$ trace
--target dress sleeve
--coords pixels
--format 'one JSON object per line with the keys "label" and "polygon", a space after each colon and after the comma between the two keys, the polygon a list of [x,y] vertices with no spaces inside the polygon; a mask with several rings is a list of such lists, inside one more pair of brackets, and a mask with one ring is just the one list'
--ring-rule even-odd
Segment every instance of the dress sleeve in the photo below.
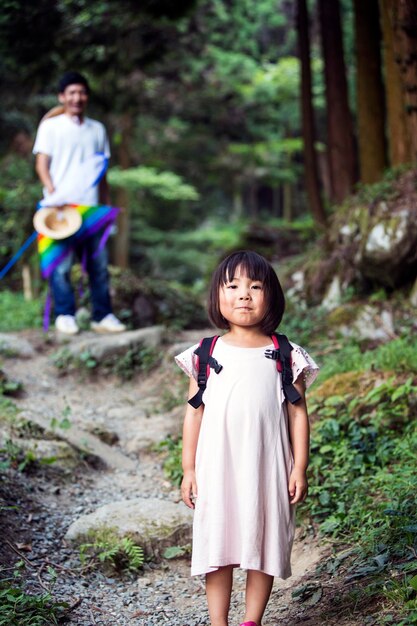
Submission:
{"label": "dress sleeve", "polygon": [[305,384],[307,388],[314,382],[319,372],[319,368],[312,357],[301,347],[291,341],[293,348],[291,354],[293,377],[294,383],[300,375],[303,375]]}
{"label": "dress sleeve", "polygon": [[198,357],[193,353],[198,347],[199,343],[194,345],[178,355],[174,357],[177,364],[189,377],[193,377],[197,381],[198,370],[197,372],[197,361]]}

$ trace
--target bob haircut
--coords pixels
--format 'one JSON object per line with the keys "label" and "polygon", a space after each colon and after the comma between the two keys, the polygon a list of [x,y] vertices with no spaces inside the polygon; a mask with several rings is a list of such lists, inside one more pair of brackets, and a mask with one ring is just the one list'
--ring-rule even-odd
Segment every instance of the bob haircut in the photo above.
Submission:
{"label": "bob haircut", "polygon": [[252,280],[261,281],[263,285],[266,302],[266,312],[264,317],[261,321],[261,328],[265,334],[269,335],[273,333],[281,322],[285,308],[285,298],[277,275],[272,267],[265,258],[253,251],[247,250],[241,250],[233,253],[222,261],[212,276],[208,302],[208,314],[212,323],[219,329],[229,329],[229,322],[221,315],[219,304],[219,291],[225,284],[233,279],[238,268],[242,271]]}

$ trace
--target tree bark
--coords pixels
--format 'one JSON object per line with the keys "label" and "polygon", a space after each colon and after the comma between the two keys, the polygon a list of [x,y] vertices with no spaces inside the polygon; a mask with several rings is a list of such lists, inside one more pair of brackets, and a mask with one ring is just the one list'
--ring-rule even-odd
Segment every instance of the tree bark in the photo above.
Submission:
{"label": "tree bark", "polygon": [[359,148],[360,180],[364,183],[373,183],[380,179],[387,164],[385,132],[385,105],[384,90],[381,69],[381,34],[380,30],[378,0],[354,0],[356,45],[358,141]]}
{"label": "tree bark", "polygon": [[326,227],[326,216],[321,196],[318,165],[315,143],[316,138],[312,94],[312,84],[310,58],[310,46],[308,13],[306,0],[298,0],[297,5],[297,25],[299,52],[301,69],[301,106],[303,137],[303,148],[305,167],[306,189],[313,217],[316,223],[320,227]]}
{"label": "tree bark", "polygon": [[395,60],[394,47],[394,34],[392,18],[392,2],[389,0],[380,0],[380,11],[383,36],[383,53],[385,80],[385,91],[387,115],[387,129],[390,163],[392,167],[409,162],[411,159],[411,149],[410,138],[407,131],[406,116],[402,84],[400,69]]}
{"label": "tree bark", "polygon": [[343,39],[341,25],[339,0],[318,0],[321,36],[323,52],[327,111],[327,137],[329,161],[329,166],[332,195],[331,200],[335,202],[342,202],[351,191],[356,180],[356,157],[352,118],[348,102],[348,92],[344,59],[343,54]]}
{"label": "tree bark", "polygon": [[410,138],[412,160],[417,159],[417,0],[389,0],[390,9],[393,21],[394,41],[394,50],[396,62],[399,66],[403,89],[406,114],[406,123],[408,135]]}
{"label": "tree bark", "polygon": [[[116,266],[123,268],[129,268],[130,228],[129,212],[127,207],[129,199],[128,195],[124,189],[118,188],[116,194],[116,198],[117,206],[122,207],[117,219],[117,232],[114,243],[113,250],[114,262]],[[133,123],[132,116],[128,111],[121,117],[121,137],[118,154],[120,165],[122,169],[130,168],[131,162],[129,147],[129,141],[131,136]]]}

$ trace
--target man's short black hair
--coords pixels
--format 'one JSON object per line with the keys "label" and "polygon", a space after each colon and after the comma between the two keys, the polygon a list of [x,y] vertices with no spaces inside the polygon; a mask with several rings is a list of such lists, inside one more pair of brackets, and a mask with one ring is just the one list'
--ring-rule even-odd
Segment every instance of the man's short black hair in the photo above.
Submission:
{"label": "man's short black hair", "polygon": [[90,93],[90,88],[87,80],[82,74],[73,71],[69,71],[64,74],[59,81],[58,88],[58,93],[63,93],[68,85],[80,84],[85,87],[88,94]]}

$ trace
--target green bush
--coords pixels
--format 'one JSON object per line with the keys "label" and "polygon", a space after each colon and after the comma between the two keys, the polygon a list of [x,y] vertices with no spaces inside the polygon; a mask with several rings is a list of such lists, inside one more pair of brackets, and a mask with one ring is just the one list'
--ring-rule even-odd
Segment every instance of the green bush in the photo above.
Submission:
{"label": "green bush", "polygon": [[22,294],[5,290],[0,293],[0,332],[8,332],[19,331],[28,328],[38,328],[42,326],[42,313],[43,303],[40,299],[36,299],[29,301],[25,300]]}
{"label": "green bush", "polygon": [[354,546],[346,580],[366,579],[360,593],[382,597],[394,607],[396,616],[408,615],[406,621],[394,623],[416,623],[408,620],[412,611],[417,611],[417,565],[415,558],[417,547],[417,513],[415,489],[415,452],[417,448],[417,427],[416,422],[417,388],[411,378],[402,383],[393,377],[362,397],[332,396],[313,408],[320,419],[313,427],[311,447],[311,487],[308,505],[304,508],[320,526],[321,532],[330,535],[340,544]]}

